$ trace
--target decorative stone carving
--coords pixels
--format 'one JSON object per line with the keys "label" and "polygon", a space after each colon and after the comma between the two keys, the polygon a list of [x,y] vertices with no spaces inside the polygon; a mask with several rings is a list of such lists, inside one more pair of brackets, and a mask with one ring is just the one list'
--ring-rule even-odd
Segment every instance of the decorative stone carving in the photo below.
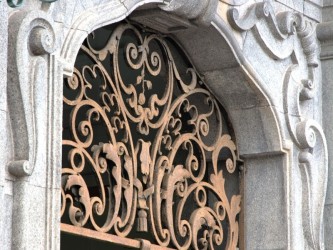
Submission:
{"label": "decorative stone carving", "polygon": [[161,9],[186,18],[200,24],[209,25],[213,19],[217,8],[218,0],[203,0],[199,1],[177,0],[170,0],[168,4],[162,5],[160,7]]}
{"label": "decorative stone carving", "polygon": [[[262,41],[264,45],[275,59],[284,59],[291,56],[291,55],[294,50],[294,43],[289,40],[297,39],[296,33],[302,44],[304,52],[307,57],[309,67],[310,66],[318,67],[318,54],[315,29],[313,28],[311,23],[303,18],[302,14],[289,11],[280,12],[276,14],[269,0],[257,3],[253,4],[248,7],[243,15],[241,15],[238,9],[234,8],[229,11],[229,20],[233,27],[242,31],[246,31],[255,28],[259,35],[258,38]],[[258,22],[263,19],[267,22]]]}
{"label": "decorative stone carving", "polygon": [[[41,244],[41,237],[36,237],[35,242],[30,242],[31,232],[30,226],[34,226],[34,234],[45,236],[45,249],[57,249],[59,236],[57,221],[60,213],[53,209],[58,207],[59,199],[57,188],[61,184],[57,176],[59,172],[56,167],[58,164],[55,155],[59,158],[57,147],[58,142],[53,138],[59,138],[59,130],[57,124],[59,117],[54,118],[54,113],[61,108],[61,103],[57,103],[55,95],[57,88],[54,84],[57,80],[60,72],[57,61],[52,54],[57,49],[57,39],[54,29],[53,20],[45,13],[39,10],[29,11],[20,10],[10,15],[9,26],[9,44],[13,45],[9,47],[8,92],[8,102],[11,131],[13,142],[13,150],[12,161],[8,163],[8,172],[14,176],[13,193],[14,197],[13,204],[13,221],[12,226],[13,232],[12,249],[36,249],[36,245]],[[35,217],[49,219],[51,223],[40,223]],[[38,206],[35,204],[43,204]]]}
{"label": "decorative stone carving", "polygon": [[36,90],[37,86],[47,85],[47,61],[43,56],[52,53],[56,48],[56,36],[53,27],[53,22],[45,13],[36,11],[27,13],[22,11],[13,16],[9,22],[11,34],[10,40],[12,44],[16,44],[16,46],[10,46],[12,55],[10,63],[11,67],[9,74],[9,83],[8,90],[10,94],[8,98],[11,121],[11,125],[13,129],[13,138],[15,142],[14,155],[15,161],[9,163],[8,168],[11,174],[20,177],[32,174],[35,165],[36,155],[38,148],[38,140],[37,138],[38,128],[36,124],[36,102],[38,93]]}
{"label": "decorative stone carving", "polygon": [[[237,8],[231,9],[229,13],[229,20],[233,27],[241,31],[246,31],[254,29],[258,34],[257,38],[261,41],[267,52],[273,59],[280,60],[291,57],[293,64],[286,71],[283,84],[283,106],[285,114],[286,124],[290,136],[297,147],[299,154],[298,159],[301,172],[302,186],[303,220],[303,229],[307,244],[312,249],[324,249],[323,228],[323,213],[325,200],[327,181],[327,149],[326,140],[320,124],[312,119],[313,113],[304,108],[306,101],[310,100],[314,97],[316,89],[315,83],[318,83],[318,79],[315,79],[316,74],[314,69],[318,67],[318,49],[314,25],[303,17],[302,14],[290,11],[286,11],[275,13],[274,9],[269,0],[251,5],[241,14]],[[292,73],[297,70],[298,60],[295,50],[295,40],[298,39],[307,62],[307,77],[296,81],[297,76]]]}
{"label": "decorative stone carving", "polygon": [[[78,53],[80,46],[89,33],[103,26],[119,21],[123,19],[128,15],[136,8],[141,5],[145,3],[157,3],[161,4],[164,3],[164,0],[155,0],[133,1],[127,0],[123,1],[115,0],[111,0],[109,1],[103,1],[98,4],[92,5],[89,9],[89,11],[85,11],[83,10],[75,16],[75,18],[70,25],[71,28],[66,36],[66,38],[62,45],[61,52],[61,57],[63,61],[64,65],[64,73],[69,76],[74,72],[72,72],[77,53]],[[77,47],[73,47],[74,43]],[[73,13],[69,13],[70,16]],[[72,16],[69,18],[73,18]]]}
{"label": "decorative stone carving", "polygon": [[[322,204],[325,196],[326,180],[326,144],[319,122],[314,121],[311,109],[315,106],[312,102],[317,90],[318,79],[316,79],[318,68],[316,40],[311,23],[301,15],[288,11],[277,13],[270,2],[262,2],[251,5],[245,0],[230,0],[220,1],[227,9],[231,6],[237,9],[230,10],[229,24],[223,15],[216,14],[214,7],[217,1],[178,1],[120,0],[100,1],[94,6],[95,1],[65,1],[59,0],[48,11],[48,16],[44,13],[36,11],[28,13],[23,11],[13,13],[10,22],[10,64],[8,86],[10,113],[12,125],[15,158],[8,166],[10,173],[18,177],[14,192],[18,193],[19,179],[33,173],[37,152],[45,152],[38,145],[37,135],[39,131],[36,119],[36,86],[42,86],[47,78],[54,80],[56,84],[62,84],[57,75],[62,69],[56,67],[54,75],[47,75],[47,65],[53,62],[47,57],[54,49],[54,33],[51,15],[63,17],[57,20],[57,37],[64,36],[65,40],[59,42],[62,50],[55,56],[62,61],[65,74],[71,75],[75,59],[80,46],[88,33],[100,27],[123,19],[139,6],[148,3],[162,3],[161,9],[184,20],[188,28],[196,30],[196,25],[208,25],[213,17],[213,25],[226,39],[232,51],[238,56],[236,61],[240,64],[239,73],[243,70],[254,83],[249,86],[269,100],[265,103],[271,113],[275,104],[270,102],[273,94],[268,91],[256,68],[250,70],[251,64],[244,57],[237,31],[242,35],[244,31],[255,32],[264,49],[257,52],[268,55],[278,62],[289,58],[293,63],[286,70],[283,83],[282,115],[271,116],[271,121],[261,121],[269,129],[267,124],[275,124],[277,119],[280,127],[274,137],[279,137],[280,129],[282,134],[285,128],[288,132],[283,135],[283,140],[292,140],[297,151],[296,167],[301,171],[302,187],[304,207],[302,215],[303,229],[309,248],[322,249]],[[17,219],[13,224],[18,228],[22,226],[17,221],[23,222],[30,215],[26,210],[23,214],[19,200],[29,199],[27,192],[16,196]],[[56,237],[50,236],[57,227],[56,215],[48,225],[49,233],[45,249],[57,249],[59,244]],[[297,64],[304,61],[296,56],[297,52],[308,59],[305,77],[297,79]],[[58,181],[56,177],[60,166],[51,161],[52,168],[50,186]],[[17,249],[22,249],[28,241],[24,234],[16,234]],[[88,3],[86,9],[69,11],[70,6],[75,3]],[[145,173],[150,160],[142,155],[143,169]],[[277,153],[281,139],[277,138],[273,148]],[[48,202],[56,196],[56,192],[48,192]],[[302,43],[302,52],[294,47],[295,43]],[[65,5],[68,12],[61,12],[58,7]],[[150,243],[142,240],[142,246],[148,248]],[[56,202],[54,208],[53,214],[58,212]],[[221,20],[220,26],[214,23],[217,19]],[[58,113],[54,115],[55,119],[61,119]],[[258,147],[256,153],[260,154],[262,149]],[[140,230],[146,230],[145,222]],[[288,203],[286,209],[292,209]],[[62,26],[62,21],[69,22]],[[239,89],[246,92],[246,87]],[[57,98],[61,98],[60,90]],[[288,234],[294,233],[293,228]],[[23,230],[27,224],[22,224]]]}

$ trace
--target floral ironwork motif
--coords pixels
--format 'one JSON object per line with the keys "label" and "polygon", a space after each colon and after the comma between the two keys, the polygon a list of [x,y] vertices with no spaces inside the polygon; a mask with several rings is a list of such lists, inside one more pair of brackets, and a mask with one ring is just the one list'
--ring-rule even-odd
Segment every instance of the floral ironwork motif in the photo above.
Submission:
{"label": "floral ironwork motif", "polygon": [[[123,237],[131,237],[132,232],[141,232],[148,235],[154,244],[182,249],[235,249],[238,243],[238,220],[241,198],[237,191],[227,191],[228,176],[238,176],[236,161],[236,147],[228,131],[227,121],[218,103],[212,95],[204,86],[196,72],[177,45],[170,38],[146,31],[127,22],[102,29],[103,36],[99,36],[98,30],[89,36],[82,46],[78,56],[73,76],[69,79],[65,79],[64,90],[63,160],[62,177],[62,222],[79,227],[84,227],[103,233],[108,233]],[[103,39],[105,32],[109,32],[108,40]]]}

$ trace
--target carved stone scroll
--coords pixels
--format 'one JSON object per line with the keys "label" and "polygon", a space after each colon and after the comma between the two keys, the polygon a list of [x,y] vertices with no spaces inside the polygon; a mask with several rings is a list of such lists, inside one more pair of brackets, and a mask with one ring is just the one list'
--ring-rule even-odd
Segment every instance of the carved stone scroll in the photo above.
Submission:
{"label": "carved stone scroll", "polygon": [[[283,108],[288,134],[286,138],[290,137],[294,144],[298,153],[298,166],[301,174],[302,192],[302,223],[306,244],[311,249],[324,249],[323,230],[323,212],[325,200],[327,181],[327,149],[326,140],[320,124],[313,119],[314,115],[309,108],[309,100],[312,100],[316,94],[318,81],[316,71],[319,64],[318,57],[319,54],[317,42],[316,31],[314,25],[301,14],[290,11],[276,12],[273,7],[271,1],[262,1],[264,2],[254,3],[241,12],[239,8],[234,8],[229,11],[229,20],[233,27],[241,32],[253,30],[258,34],[256,37],[261,42],[264,47],[266,52],[275,60],[281,60],[291,58],[291,65],[286,69],[283,84]],[[300,75],[299,55],[301,54],[306,62],[305,68]],[[300,51],[295,45],[297,42],[300,46]]]}
{"label": "carved stone scroll", "polygon": [[[263,46],[267,48],[269,53],[276,59],[284,59],[290,57],[294,49],[293,39],[300,39],[303,49],[308,61],[308,65],[314,67],[318,66],[318,50],[316,40],[316,32],[311,22],[305,20],[301,14],[289,11],[275,13],[274,9],[270,1],[264,1],[262,2],[256,3],[247,8],[245,12],[241,15],[239,10],[236,8],[232,8],[229,12],[229,20],[232,26],[238,30],[245,31],[255,28],[259,35],[258,38],[263,41]],[[265,20],[265,22],[260,22],[261,20]]]}
{"label": "carved stone scroll", "polygon": [[284,103],[288,128],[294,142],[299,148],[299,166],[302,175],[303,203],[303,226],[306,239],[312,249],[324,249],[323,220],[323,216],[327,183],[327,176],[328,172],[327,165],[328,164],[326,139],[320,124],[312,119],[306,118],[301,111],[301,103],[313,97],[307,94],[304,100],[304,92],[313,86],[296,81],[292,74],[295,67],[291,67],[285,75],[284,89],[285,93]]}
{"label": "carved stone scroll", "polygon": [[[14,161],[8,164],[8,169],[11,174],[19,177],[31,175],[35,164],[37,148],[37,128],[35,107],[38,94],[35,87],[47,84],[47,62],[43,56],[52,53],[56,48],[56,37],[54,31],[52,22],[48,16],[42,12],[35,11],[29,13],[21,12],[13,16],[9,22],[11,34],[10,41],[16,41],[16,46],[10,46],[12,55],[10,63],[9,76],[8,92],[11,93],[8,97],[9,107],[11,114],[11,123],[15,145]],[[30,52],[27,52],[27,45]]]}
{"label": "carved stone scroll", "polygon": [[[8,92],[8,102],[13,150],[11,160],[8,164],[8,171],[13,177],[13,196],[12,249],[35,249],[30,239],[31,227],[35,220],[34,215],[40,218],[48,218],[52,223],[41,223],[39,227],[34,228],[34,234],[44,238],[46,249],[55,249],[59,235],[58,226],[55,222],[60,218],[53,208],[58,206],[57,181],[56,161],[52,154],[57,155],[59,151],[51,152],[58,143],[54,141],[59,127],[53,117],[54,111],[61,108],[61,103],[54,102],[55,89],[54,85],[60,72],[56,60],[52,54],[56,49],[56,38],[52,18],[42,11],[19,11],[11,14],[9,21],[9,45]],[[40,238],[36,237],[36,242],[40,242]],[[35,213],[31,214],[32,206]]]}
{"label": "carved stone scroll", "polygon": [[216,12],[217,7],[218,3],[218,0],[202,0],[198,1],[178,0],[172,0],[167,4],[159,6],[164,10],[182,16],[184,16],[190,20],[193,20],[194,22],[208,26],[211,22]]}

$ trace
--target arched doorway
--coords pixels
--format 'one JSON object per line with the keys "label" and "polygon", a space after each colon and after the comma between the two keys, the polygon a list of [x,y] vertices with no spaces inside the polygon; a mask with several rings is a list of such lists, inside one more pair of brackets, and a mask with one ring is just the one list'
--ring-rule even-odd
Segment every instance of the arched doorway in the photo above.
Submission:
{"label": "arched doorway", "polygon": [[[325,137],[320,125],[321,117],[321,70],[316,60],[318,53],[316,46],[316,25],[306,17],[285,9],[282,3],[259,2],[251,4],[240,1],[159,0],[89,1],[76,0],[42,4],[38,1],[30,1],[22,10],[11,12],[8,24],[8,78],[7,91],[9,118],[3,122],[8,134],[4,148],[8,148],[8,158],[4,157],[10,178],[8,187],[13,188],[10,200],[9,214],[12,218],[12,241],[11,246],[15,249],[59,249],[60,222],[59,218],[61,181],[63,74],[71,76],[80,46],[89,33],[101,27],[123,20],[126,16],[138,14],[143,18],[139,22],[162,32],[166,30],[178,33],[172,34],[185,50],[210,89],[227,110],[237,138],[237,151],[244,162],[244,193],[242,200],[244,215],[244,226],[243,249],[321,249],[323,244],[323,210],[326,192],[327,170],[327,150]],[[287,44],[291,55],[276,58],[276,53],[281,44]],[[125,237],[97,232],[96,238],[102,235],[123,242]],[[136,247],[147,246],[147,241],[133,240]],[[170,233],[164,223],[160,228],[166,238]],[[74,212],[74,219],[80,220],[83,214]],[[136,158],[139,163],[141,151],[139,147]],[[76,154],[74,162],[79,161],[80,154]],[[147,228],[151,228],[147,212]],[[81,234],[89,227],[80,227]],[[153,198],[148,198],[149,207]],[[136,209],[135,216],[139,215]]]}
{"label": "arched doorway", "polygon": [[238,241],[240,204],[239,175],[236,146],[232,128],[224,109],[206,87],[203,81],[182,50],[171,38],[133,23],[123,22],[101,28],[90,34],[83,44],[77,57],[73,76],[64,82],[63,149],[62,188],[62,250],[72,246],[74,237],[84,237],[106,242],[100,244],[110,244],[124,247],[141,248],[149,245],[154,249],[169,247],[175,249],[235,249]]}

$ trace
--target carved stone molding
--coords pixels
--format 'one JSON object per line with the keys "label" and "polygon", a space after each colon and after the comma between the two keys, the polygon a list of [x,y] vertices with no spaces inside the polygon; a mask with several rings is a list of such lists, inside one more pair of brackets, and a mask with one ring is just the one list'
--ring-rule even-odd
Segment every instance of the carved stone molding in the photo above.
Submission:
{"label": "carved stone molding", "polygon": [[[285,114],[285,125],[280,121],[283,126],[287,126],[288,134],[283,135],[287,138],[290,136],[298,152],[298,163],[301,174],[302,186],[302,202],[303,206],[302,211],[303,230],[307,244],[311,249],[324,249],[323,230],[323,212],[325,200],[327,181],[327,148],[325,136],[321,126],[317,121],[313,120],[314,114],[309,110],[309,106],[314,105],[313,102],[308,102],[317,95],[317,86],[320,82],[316,70],[319,64],[318,56],[319,56],[315,26],[314,24],[304,18],[302,14],[289,11],[284,11],[276,13],[270,1],[262,1],[264,2],[255,3],[241,11],[237,8],[232,8],[229,12],[229,20],[233,28],[241,32],[254,31],[264,50],[262,53],[267,53],[273,59],[279,61],[291,58],[291,64],[286,70],[283,83],[283,110]],[[306,61],[306,68],[307,76],[299,78],[296,73],[299,69],[298,65],[301,61],[300,54],[302,54]],[[294,44],[300,43],[300,50]]]}
{"label": "carved stone molding", "polygon": [[15,44],[9,48],[12,55],[9,63],[11,66],[8,73],[9,77],[8,98],[12,129],[13,133],[13,139],[15,143],[14,154],[14,161],[9,163],[8,168],[11,174],[20,177],[31,175],[33,171],[36,161],[36,153],[38,149],[38,142],[37,137],[38,129],[36,123],[36,105],[35,101],[39,93],[36,90],[36,86],[45,85],[48,78],[47,71],[48,59],[43,57],[55,51],[56,47],[56,36],[53,27],[53,21],[43,12],[36,11],[27,13],[22,11],[12,16],[9,21],[10,39],[9,37],[10,44]]}
{"label": "carved stone molding", "polygon": [[[291,56],[295,48],[293,42],[289,40],[299,39],[302,45],[304,53],[307,57],[308,65],[314,67],[318,66],[318,50],[316,40],[316,34],[312,23],[308,21],[299,13],[290,11],[286,11],[275,13],[274,9],[270,1],[265,1],[256,3],[249,6],[241,16],[238,8],[232,8],[229,12],[229,20],[232,26],[233,27],[241,31],[246,31],[255,28],[259,35],[258,37],[262,42],[274,59],[284,59]],[[264,23],[259,21],[264,20]]]}
{"label": "carved stone molding", "polygon": [[218,0],[204,0],[198,1],[178,0],[169,0],[171,1],[167,4],[159,6],[164,10],[186,18],[193,21],[198,24],[206,25],[210,25],[211,21],[212,21],[217,9]]}
{"label": "carved stone molding", "polygon": [[294,80],[292,75],[293,71],[293,66],[286,73],[284,85],[285,96],[284,101],[288,130],[299,150],[299,154],[298,159],[302,177],[302,185],[303,195],[302,199],[303,207],[303,227],[305,236],[309,246],[313,249],[324,249],[323,220],[323,215],[325,202],[328,170],[327,150],[326,139],[324,133],[320,124],[312,119],[306,117],[302,114],[301,103],[309,99],[313,96],[306,94],[306,99],[304,100],[303,93],[309,90],[308,80],[306,84]]}
{"label": "carved stone molding", "polygon": [[[297,162],[291,167],[300,169],[301,175],[304,208],[302,212],[303,230],[308,246],[314,249],[322,249],[322,211],[326,190],[327,166],[327,152],[325,138],[319,122],[315,121],[313,101],[317,94],[318,80],[318,52],[313,24],[301,15],[290,11],[276,12],[273,4],[267,1],[251,4],[245,0],[225,0],[219,2],[215,0],[196,1],[130,0],[111,0],[105,1],[78,12],[68,24],[62,26],[58,23],[55,33],[52,19],[54,6],[70,6],[69,1],[56,1],[49,10],[48,17],[44,12],[35,11],[29,12],[19,11],[12,14],[10,22],[10,40],[9,52],[12,56],[9,62],[12,67],[8,69],[9,81],[8,87],[10,114],[14,145],[14,159],[8,166],[9,170],[19,181],[32,174],[36,161],[36,153],[44,150],[39,147],[37,136],[40,133],[36,118],[36,99],[39,95],[35,86],[43,86],[48,78],[58,84],[62,82],[56,77],[63,72],[68,76],[72,75],[76,56],[82,43],[89,33],[100,27],[122,20],[143,4],[161,4],[160,9],[168,14],[177,16],[183,22],[187,24],[186,28],[199,30],[201,26],[212,24],[223,41],[234,56],[232,66],[238,68],[207,74],[207,78],[218,78],[225,82],[239,79],[240,74],[246,75],[241,83],[237,82],[235,86],[259,103],[261,111],[255,116],[255,124],[274,131],[266,136],[265,130],[249,133],[249,138],[262,138],[268,140],[267,147],[259,147],[249,153],[253,157],[269,153],[281,153],[283,140],[291,140],[297,153]],[[268,54],[273,61],[280,62],[288,59],[292,62],[285,71],[284,79],[281,83],[283,91],[283,99],[275,102],[273,95],[262,80],[259,70],[253,67],[244,55],[238,35],[253,31],[263,49],[257,53]],[[50,75],[47,68],[54,65],[50,55],[56,48],[56,44],[62,45],[54,56],[62,62],[61,68],[55,68],[54,75]],[[247,113],[249,118],[253,118],[252,110],[237,106],[238,110],[232,110],[234,117],[243,119]],[[223,4],[231,9],[227,20],[216,12],[217,4]],[[30,215],[16,201],[18,220],[22,221]],[[56,177],[60,168],[57,164],[50,162],[54,169],[50,176],[50,186],[58,181]],[[296,73],[301,66],[296,66],[304,62],[303,57],[307,59],[304,77],[298,78]],[[217,85],[211,87],[219,97],[222,88]],[[280,103],[282,107],[282,116],[274,110]],[[245,139],[237,141],[245,149],[248,145]],[[24,239],[19,239],[17,245],[17,249],[22,249]],[[52,222],[48,226],[50,233],[57,222]],[[57,250],[59,242],[54,242],[51,248]],[[15,198],[24,200],[26,192]],[[223,79],[223,73],[228,73],[231,78]],[[54,114],[55,119],[61,120],[60,114]],[[57,34],[63,35],[65,39],[57,42],[56,38],[64,39]],[[52,199],[52,192],[48,192],[48,199]],[[246,125],[239,125],[238,130],[242,130]],[[301,50],[294,45],[301,44]],[[148,244],[143,242],[142,245],[148,248]],[[62,98],[59,90],[57,98]],[[247,104],[244,99],[238,101]]]}
{"label": "carved stone molding", "polygon": [[[11,15],[9,21],[9,41],[8,96],[8,102],[13,152],[12,161],[8,163],[8,172],[14,176],[13,191],[13,197],[12,249],[36,249],[36,245],[45,242],[44,249],[57,249],[59,244],[59,225],[55,222],[59,220],[58,208],[60,201],[57,189],[60,184],[60,174],[57,168],[60,152],[57,148],[57,144],[62,145],[56,140],[61,134],[61,124],[56,125],[61,118],[56,116],[57,111],[62,109],[61,101],[57,102],[57,88],[58,77],[61,72],[54,54],[57,48],[57,39],[52,18],[42,11],[37,10],[29,11],[18,10]],[[34,242],[30,242],[32,225],[35,236]],[[47,218],[51,223],[45,223],[42,218]]]}
{"label": "carved stone molding", "polygon": [[[153,0],[131,1],[128,0],[124,1],[114,0],[110,0],[110,1],[97,4],[89,9],[78,14],[78,16],[72,22],[70,25],[70,29],[62,45],[60,58],[62,58],[64,66],[64,73],[69,76],[72,75],[73,71],[74,63],[81,44],[87,36],[90,33],[100,27],[122,20],[138,7],[143,4],[156,3],[163,4],[165,0]],[[77,47],[73,47],[74,43]]]}

